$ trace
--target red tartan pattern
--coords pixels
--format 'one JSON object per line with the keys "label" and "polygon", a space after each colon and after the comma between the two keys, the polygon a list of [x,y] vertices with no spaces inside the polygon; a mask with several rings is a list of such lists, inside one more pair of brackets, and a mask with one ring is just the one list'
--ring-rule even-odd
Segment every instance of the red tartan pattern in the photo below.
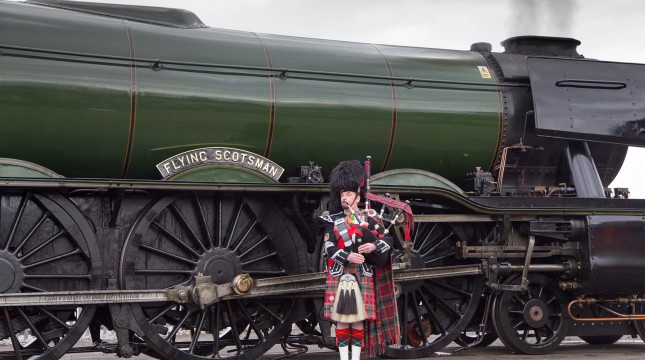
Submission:
{"label": "red tartan pattern", "polygon": [[[364,302],[367,319],[372,320],[376,320],[376,303],[374,283],[373,278],[369,277],[363,276],[361,272],[360,265],[347,262],[345,265],[344,270],[344,274],[351,274],[356,277]],[[327,287],[324,300],[324,318],[331,319],[332,309],[338,286],[340,277],[333,277],[327,271]]]}
{"label": "red tartan pattern", "polygon": [[391,266],[389,264],[385,266],[377,266],[373,277],[375,285],[375,295],[378,300],[377,307],[378,318],[374,321],[365,321],[365,334],[364,345],[368,356],[375,356],[378,354],[383,354],[387,347],[395,345],[400,345],[400,327]]}

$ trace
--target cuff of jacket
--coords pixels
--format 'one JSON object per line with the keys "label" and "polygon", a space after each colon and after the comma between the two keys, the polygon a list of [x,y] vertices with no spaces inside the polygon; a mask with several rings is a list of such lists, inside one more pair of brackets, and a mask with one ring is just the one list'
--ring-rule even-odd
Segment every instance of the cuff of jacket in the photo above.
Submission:
{"label": "cuff of jacket", "polygon": [[340,264],[343,265],[345,264],[349,255],[349,252],[346,251],[341,249],[342,250],[339,250],[333,255],[332,256],[333,261]]}
{"label": "cuff of jacket", "polygon": [[377,240],[375,243],[377,249],[380,253],[384,253],[390,250],[390,247],[385,241],[381,240]]}

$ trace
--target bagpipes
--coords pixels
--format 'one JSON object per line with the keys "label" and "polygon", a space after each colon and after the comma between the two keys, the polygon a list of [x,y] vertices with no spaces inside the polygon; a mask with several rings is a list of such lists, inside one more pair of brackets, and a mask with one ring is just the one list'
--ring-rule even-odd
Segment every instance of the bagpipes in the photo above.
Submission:
{"label": "bagpipes", "polygon": [[[391,227],[395,225],[397,220],[403,214],[405,214],[405,220],[404,241],[410,241],[414,226],[414,218],[411,207],[408,202],[404,202],[385,196],[371,193],[370,188],[371,166],[371,156],[367,156],[364,166],[366,175],[365,180],[365,209],[366,219],[359,227],[361,236],[358,240],[359,244],[363,243],[374,242],[378,239],[388,235]],[[389,253],[372,252],[364,255],[367,261],[372,264],[379,265],[386,265],[390,260]],[[379,213],[370,207],[372,201],[383,204]],[[394,210],[389,219],[385,218],[386,207]],[[375,224],[371,225],[369,223],[367,217],[374,219]],[[353,217],[356,218],[354,211],[350,208]]]}
{"label": "bagpipes", "polygon": [[405,213],[405,218],[406,226],[404,232],[404,240],[408,242],[411,238],[411,234],[414,230],[414,217],[409,202],[403,202],[386,196],[374,194],[370,192],[371,162],[371,156],[368,156],[365,162],[366,178],[365,208],[369,215],[371,209],[370,205],[370,201],[378,202],[382,204],[383,206],[378,216],[379,219],[383,220],[383,215],[386,207],[389,207],[395,210],[394,216],[391,217],[390,223],[384,231],[386,235],[389,233],[389,228],[394,225],[401,214]]}

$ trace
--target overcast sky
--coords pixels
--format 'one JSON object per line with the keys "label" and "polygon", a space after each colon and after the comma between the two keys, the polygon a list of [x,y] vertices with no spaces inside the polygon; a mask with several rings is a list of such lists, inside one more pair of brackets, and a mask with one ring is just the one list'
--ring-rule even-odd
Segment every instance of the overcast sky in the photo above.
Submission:
{"label": "overcast sky", "polygon": [[[193,11],[207,26],[256,32],[384,44],[467,50],[473,42],[490,42],[494,51],[503,51],[499,43],[508,37],[522,35],[540,35],[572,37],[581,41],[578,52],[589,58],[625,62],[645,63],[645,28],[642,24],[645,13],[645,1],[640,0],[435,0],[193,0],[91,0],[97,2],[120,3],[181,8]],[[645,198],[645,148],[631,149],[621,172],[611,187],[629,187],[633,197]]]}

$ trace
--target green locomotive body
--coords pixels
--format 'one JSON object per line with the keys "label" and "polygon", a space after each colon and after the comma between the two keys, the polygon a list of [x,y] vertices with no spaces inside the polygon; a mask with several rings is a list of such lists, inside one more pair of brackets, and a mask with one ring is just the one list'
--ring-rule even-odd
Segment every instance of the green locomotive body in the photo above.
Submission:
{"label": "green locomotive body", "polygon": [[[39,6],[4,3],[1,45],[20,47],[3,49],[0,92],[2,118],[8,120],[3,132],[8,140],[1,144],[1,156],[32,161],[67,177],[159,179],[155,164],[178,153],[203,147],[226,147],[242,149],[270,158],[293,174],[312,160],[328,171],[343,158],[361,158],[371,153],[376,171],[400,168],[415,168],[436,172],[456,182],[477,166],[489,169],[495,160],[501,130],[500,101],[493,77],[484,58],[479,53],[353,43],[259,34],[198,27],[165,26]],[[439,82],[413,82],[408,89],[396,78],[433,79]]]}

